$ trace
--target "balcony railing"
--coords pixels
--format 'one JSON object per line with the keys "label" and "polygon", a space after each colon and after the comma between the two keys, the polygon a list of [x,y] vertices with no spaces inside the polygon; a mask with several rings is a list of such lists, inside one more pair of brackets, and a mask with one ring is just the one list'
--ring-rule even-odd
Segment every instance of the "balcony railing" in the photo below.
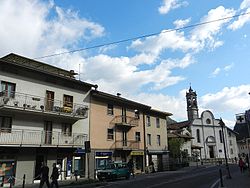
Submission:
{"label": "balcony railing", "polygon": [[16,109],[30,111],[50,113],[59,115],[70,116],[81,118],[87,118],[88,115],[87,110],[88,112],[88,108],[87,106],[82,104],[70,103],[71,104],[58,100],[54,100],[36,96],[20,93],[15,92],[11,93],[3,91],[1,92],[0,93],[0,107],[10,107]]}
{"label": "balcony railing", "polygon": [[130,150],[140,149],[140,143],[139,141],[131,140],[117,140],[119,141],[115,141],[114,147],[115,149]]}
{"label": "balcony railing", "polygon": [[31,130],[11,129],[7,129],[1,128],[0,131],[0,145],[19,145],[48,146],[52,146],[61,147],[59,146],[83,147],[84,143],[87,139],[87,135],[86,134],[82,134],[76,133],[68,134],[60,132],[55,132],[43,131]]}
{"label": "balcony railing", "polygon": [[117,125],[117,126],[130,127],[138,126],[139,124],[139,119],[135,117],[125,116],[119,115],[121,116],[115,116],[112,121],[111,123]]}

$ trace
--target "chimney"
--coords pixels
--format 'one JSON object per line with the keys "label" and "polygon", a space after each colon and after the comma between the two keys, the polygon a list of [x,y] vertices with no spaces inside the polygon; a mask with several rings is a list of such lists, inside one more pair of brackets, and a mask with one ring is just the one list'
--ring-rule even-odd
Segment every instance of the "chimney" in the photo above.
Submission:
{"label": "chimney", "polygon": [[119,93],[117,93],[117,96],[120,97],[122,95]]}

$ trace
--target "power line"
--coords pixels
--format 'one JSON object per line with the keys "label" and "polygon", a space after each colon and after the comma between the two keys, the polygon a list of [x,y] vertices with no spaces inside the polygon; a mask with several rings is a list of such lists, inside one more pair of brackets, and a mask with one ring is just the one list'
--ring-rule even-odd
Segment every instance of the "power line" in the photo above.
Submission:
{"label": "power line", "polygon": [[73,53],[86,50],[98,48],[111,45],[116,44],[122,43],[134,40],[141,39],[149,37],[158,35],[162,33],[166,33],[176,31],[182,30],[208,24],[212,23],[229,19],[236,18],[241,16],[248,15],[250,14],[250,12],[246,12],[246,13],[239,14],[232,16],[222,18],[209,21],[198,23],[182,27],[173,29],[169,29],[164,31],[148,34],[142,35],[135,37],[124,39],[112,42],[106,43],[101,44],[79,49],[57,53],[52,54],[35,58],[33,59],[42,59],[57,56],[66,54],[71,53]]}

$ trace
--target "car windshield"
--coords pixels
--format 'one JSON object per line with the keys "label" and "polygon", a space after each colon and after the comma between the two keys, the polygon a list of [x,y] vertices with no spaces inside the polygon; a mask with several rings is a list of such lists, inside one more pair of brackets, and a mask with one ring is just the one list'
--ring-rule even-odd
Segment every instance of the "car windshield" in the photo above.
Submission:
{"label": "car windshield", "polygon": [[114,169],[115,168],[115,164],[111,163],[109,164],[107,164],[106,169]]}

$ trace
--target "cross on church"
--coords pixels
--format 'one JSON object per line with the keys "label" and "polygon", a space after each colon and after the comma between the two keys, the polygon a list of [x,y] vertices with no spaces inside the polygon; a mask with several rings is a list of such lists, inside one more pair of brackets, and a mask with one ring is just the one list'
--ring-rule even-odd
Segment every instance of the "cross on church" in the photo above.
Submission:
{"label": "cross on church", "polygon": [[241,121],[239,122],[242,123],[244,119],[242,116],[238,116],[240,117],[237,117],[237,120]]}

